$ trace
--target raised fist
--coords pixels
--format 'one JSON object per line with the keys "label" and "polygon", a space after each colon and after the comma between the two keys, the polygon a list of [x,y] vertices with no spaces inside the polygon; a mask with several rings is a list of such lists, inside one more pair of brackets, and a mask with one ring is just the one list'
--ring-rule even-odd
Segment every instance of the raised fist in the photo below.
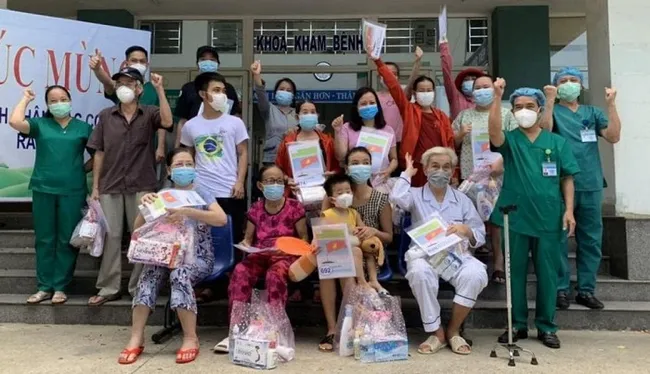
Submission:
{"label": "raised fist", "polygon": [[262,69],[261,62],[258,60],[251,64],[250,70],[253,75],[260,75]]}
{"label": "raised fist", "polygon": [[89,65],[90,69],[94,71],[100,68],[101,66],[102,56],[101,52],[97,49],[95,51],[95,55],[92,56],[90,60]]}

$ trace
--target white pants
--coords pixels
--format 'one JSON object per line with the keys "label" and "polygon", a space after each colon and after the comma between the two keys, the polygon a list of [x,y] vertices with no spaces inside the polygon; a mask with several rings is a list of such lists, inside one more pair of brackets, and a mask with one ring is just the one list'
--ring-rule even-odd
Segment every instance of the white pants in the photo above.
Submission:
{"label": "white pants", "polygon": [[[411,258],[408,254],[409,250],[406,257],[408,260],[406,277],[419,306],[423,327],[426,332],[434,332],[440,328],[440,306],[437,299],[439,287],[439,277],[424,257]],[[474,305],[478,296],[488,283],[488,278],[485,265],[468,253],[463,259],[463,263],[449,282],[455,289],[456,293],[452,302],[471,309]]]}

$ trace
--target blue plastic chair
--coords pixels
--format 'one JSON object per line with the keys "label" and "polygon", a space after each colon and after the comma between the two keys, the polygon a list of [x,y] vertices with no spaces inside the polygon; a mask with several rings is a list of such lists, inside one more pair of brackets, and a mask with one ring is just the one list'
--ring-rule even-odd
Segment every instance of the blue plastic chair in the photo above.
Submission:
{"label": "blue plastic chair", "polygon": [[[215,260],[212,272],[197,285],[197,287],[206,286],[220,278],[234,266],[234,252],[232,228],[232,220],[230,216],[227,216],[228,220],[226,225],[221,227],[212,227],[211,231],[213,250]],[[170,300],[169,299],[165,307],[164,327],[160,330],[152,335],[152,341],[156,344],[160,344],[166,341],[177,333],[181,329],[180,322],[175,313],[171,308]]]}
{"label": "blue plastic chair", "polygon": [[406,229],[410,228],[411,224],[411,218],[410,214],[406,214],[402,219],[401,224],[400,241],[398,251],[398,256],[399,268],[402,275],[406,275],[407,271],[407,268],[405,260],[405,254],[409,247],[411,242],[411,239],[406,232]]}

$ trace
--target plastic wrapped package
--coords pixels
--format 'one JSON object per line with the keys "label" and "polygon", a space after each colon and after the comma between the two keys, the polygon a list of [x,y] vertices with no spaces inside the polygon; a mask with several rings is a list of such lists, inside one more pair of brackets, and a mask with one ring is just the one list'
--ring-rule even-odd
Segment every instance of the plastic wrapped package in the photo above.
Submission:
{"label": "plastic wrapped package", "polygon": [[363,362],[384,362],[408,359],[408,341],[405,324],[401,309],[400,299],[394,296],[380,295],[374,290],[357,286],[350,288],[342,303],[337,326],[337,334],[335,338],[335,350],[342,356],[352,356],[357,350],[359,359]]}
{"label": "plastic wrapped package", "polygon": [[196,241],[197,231],[196,222],[187,218],[183,218],[179,220],[171,220],[166,217],[145,224],[133,232],[127,256],[131,263],[139,263],[157,266],[167,267],[171,269],[194,263],[196,254]]}
{"label": "plastic wrapped package", "polygon": [[108,232],[108,224],[100,204],[97,200],[88,199],[88,208],[84,210],[84,215],[77,225],[70,240],[70,244],[75,247],[79,248],[84,251],[95,257],[100,257],[103,253],[103,247],[106,233]]}
{"label": "plastic wrapped package", "polygon": [[307,219],[309,220],[312,218],[320,217],[322,206],[323,201],[326,197],[326,192],[322,186],[317,186],[313,187],[305,187],[299,188],[296,194],[296,199],[303,204],[306,214]]}
{"label": "plastic wrapped package", "polygon": [[229,358],[232,363],[257,369],[275,369],[278,361],[285,362],[291,361],[295,356],[295,340],[293,330],[283,305],[269,304],[266,292],[254,290],[250,302],[234,302],[231,314],[229,337]]}
{"label": "plastic wrapped package", "polygon": [[459,186],[458,190],[466,194],[471,199],[483,221],[488,221],[491,214],[496,204],[502,184],[502,177],[491,177],[491,167],[484,167],[474,171],[471,176],[467,179]]}

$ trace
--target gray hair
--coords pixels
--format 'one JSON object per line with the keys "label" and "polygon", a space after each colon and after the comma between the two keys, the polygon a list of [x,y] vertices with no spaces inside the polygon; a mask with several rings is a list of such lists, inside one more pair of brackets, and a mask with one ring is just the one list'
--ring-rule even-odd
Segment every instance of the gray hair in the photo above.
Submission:
{"label": "gray hair", "polygon": [[435,155],[441,155],[449,157],[450,161],[451,161],[452,167],[456,167],[458,160],[456,153],[453,149],[445,147],[436,146],[427,150],[422,156],[421,163],[425,169],[431,157]]}

